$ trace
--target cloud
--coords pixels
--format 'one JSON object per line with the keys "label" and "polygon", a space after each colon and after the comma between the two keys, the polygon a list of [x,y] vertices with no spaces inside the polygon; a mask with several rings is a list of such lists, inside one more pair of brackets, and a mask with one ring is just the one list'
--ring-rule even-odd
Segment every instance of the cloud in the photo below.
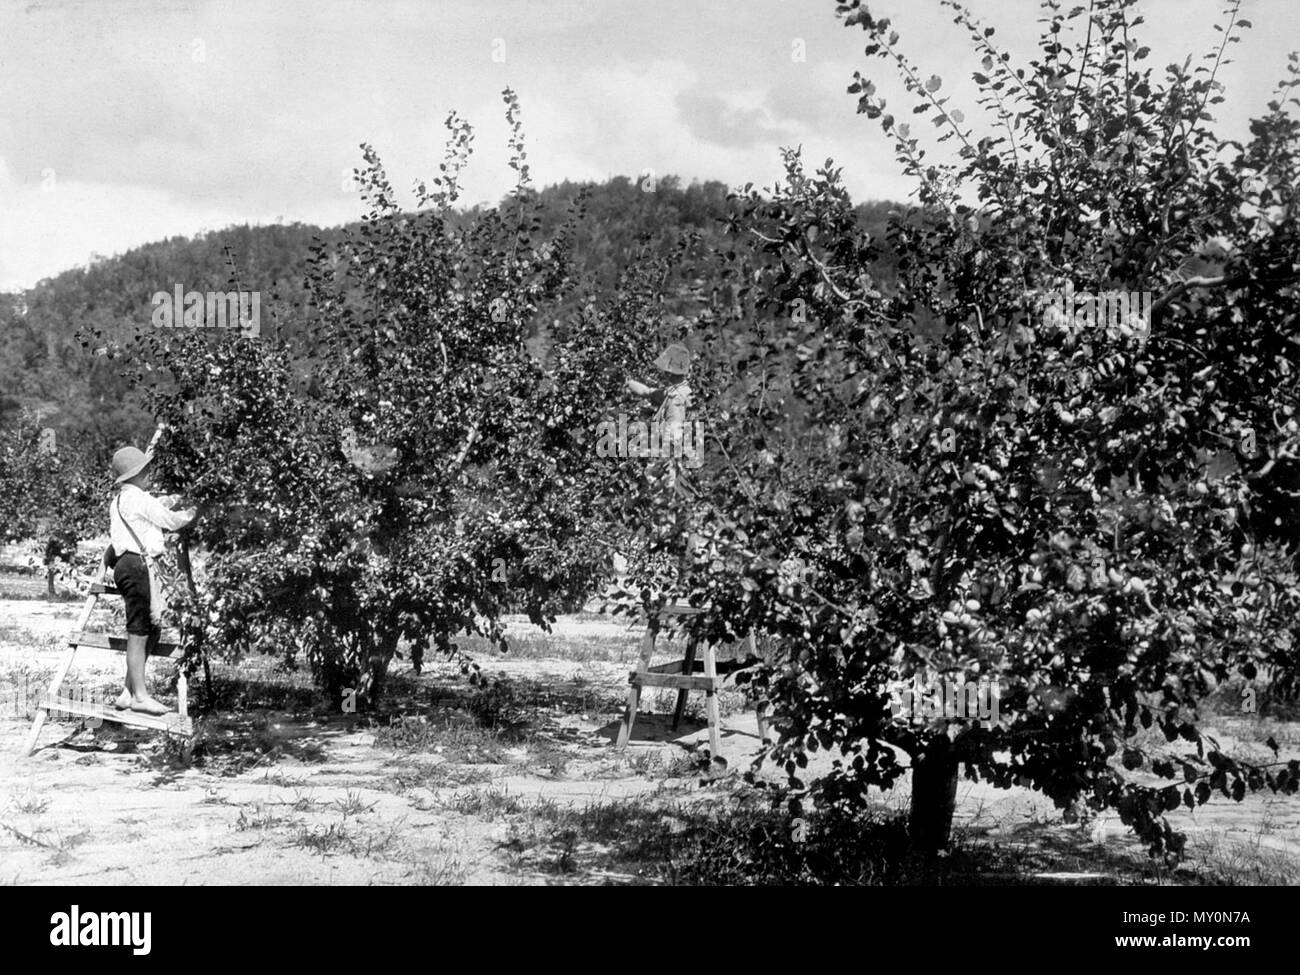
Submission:
{"label": "cloud", "polygon": [[787,127],[774,125],[771,112],[762,107],[752,108],[737,107],[721,96],[696,89],[679,93],[676,99],[677,108],[688,132],[698,139],[724,146],[747,148],[762,144],[769,146],[789,137],[791,130]]}
{"label": "cloud", "polygon": [[[0,291],[22,289],[66,269],[88,263],[94,255],[112,256],[148,242],[179,234],[190,235],[246,222],[273,223],[280,214],[273,211],[249,211],[235,206],[191,201],[155,187],[65,180],[53,173],[46,179],[36,183],[15,181],[4,157],[0,157],[0,212],[5,213],[0,225]],[[342,202],[331,211],[321,211],[327,222],[339,222],[351,216]]]}
{"label": "cloud", "polygon": [[[10,287],[153,239],[236,223],[292,220],[330,224],[362,216],[360,201],[344,184],[365,141],[377,147],[404,204],[415,178],[431,179],[442,157],[444,116],[454,108],[476,126],[475,154],[465,175],[465,202],[495,203],[513,184],[500,91],[509,84],[519,93],[530,165],[536,185],[644,172],[767,186],[782,175],[778,147],[800,145],[811,169],[833,156],[853,197],[902,199],[911,189],[878,126],[858,114],[845,88],[855,68],[869,72],[898,111],[912,103],[886,64],[863,56],[861,30],[846,31],[830,11],[782,0],[749,0],[741,6],[678,0],[630,6],[581,0],[468,0],[360,2],[185,0],[166,5],[117,0],[111,3],[0,4],[0,153],[7,170],[0,182],[0,283]],[[963,34],[935,4],[880,0],[883,14],[892,15],[917,61],[944,74],[944,90],[975,124],[982,120],[970,75],[980,63]],[[1285,66],[1286,32],[1264,27],[1285,21],[1289,0],[1258,0],[1260,28],[1242,44],[1252,55],[1224,69],[1230,92],[1254,110]],[[1178,0],[1196,16],[1167,0],[1155,0],[1162,28],[1149,39],[1163,61],[1214,40],[1204,16],[1214,16],[1218,0]],[[1001,0],[972,0],[976,12],[998,27],[997,38],[1022,59],[1031,55],[1039,24],[1007,13]],[[1223,107],[1227,133],[1243,135],[1246,115]],[[936,159],[938,131],[920,125]]]}

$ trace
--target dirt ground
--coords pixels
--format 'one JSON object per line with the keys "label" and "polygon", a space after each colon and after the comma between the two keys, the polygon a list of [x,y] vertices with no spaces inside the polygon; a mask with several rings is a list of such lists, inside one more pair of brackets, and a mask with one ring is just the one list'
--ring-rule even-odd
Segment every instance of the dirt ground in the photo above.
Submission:
{"label": "dirt ground", "polygon": [[[376,719],[319,706],[303,674],[281,674],[265,661],[217,669],[218,707],[206,721],[193,764],[182,766],[161,736],[109,724],[81,730],[69,721],[48,723],[33,757],[20,757],[33,703],[61,656],[81,603],[0,598],[0,884],[506,884],[639,882],[634,870],[612,868],[569,847],[558,851],[541,835],[560,812],[609,806],[699,808],[728,801],[737,779],[697,762],[698,748],[708,737],[696,702],[678,732],[669,729],[669,693],[646,694],[630,748],[620,753],[612,748],[640,633],[623,622],[587,614],[563,619],[551,635],[515,620],[517,653],[478,656],[487,676],[506,679],[476,715],[463,710],[465,678],[446,662],[395,674],[393,712]],[[1051,803],[1035,792],[962,782],[957,820],[965,835],[1010,846],[1041,844],[1045,835],[1066,838],[1076,867],[1049,869],[1049,879],[1112,882],[1114,864],[1142,857],[1138,845],[1112,815],[1067,826]],[[1300,802],[1265,793],[1172,814],[1175,824],[1189,832],[1192,866],[1242,882],[1288,882],[1300,861]],[[760,747],[755,716],[738,690],[723,693],[723,754],[732,772],[746,768]],[[1300,729],[1294,724],[1257,719],[1222,723],[1217,732],[1253,755],[1272,733],[1288,758],[1300,755]],[[107,651],[83,650],[70,681],[106,693],[121,685],[122,656]],[[150,663],[151,678],[168,701],[170,663]],[[907,783],[880,799],[884,809],[906,809]],[[531,716],[527,733],[516,733],[509,715],[525,702]],[[436,711],[446,719],[435,728],[429,716]]]}

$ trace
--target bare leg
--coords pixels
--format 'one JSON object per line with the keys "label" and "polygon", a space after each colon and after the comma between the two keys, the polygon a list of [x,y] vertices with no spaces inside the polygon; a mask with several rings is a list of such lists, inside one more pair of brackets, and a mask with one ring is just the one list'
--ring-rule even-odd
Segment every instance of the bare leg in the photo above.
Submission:
{"label": "bare leg", "polygon": [[114,706],[119,709],[128,709],[134,697],[137,685],[143,688],[143,678],[145,662],[147,658],[148,637],[128,633],[127,640],[125,689],[114,702]]}
{"label": "bare leg", "polygon": [[150,642],[157,643],[158,633],[151,636],[128,634],[127,641],[127,691],[130,696],[130,709],[150,714],[166,714],[169,709],[149,696],[146,689],[145,676],[145,669]]}
{"label": "bare leg", "polygon": [[147,652],[148,637],[134,634],[127,634],[127,660],[126,693],[133,699],[144,696],[144,677]]}

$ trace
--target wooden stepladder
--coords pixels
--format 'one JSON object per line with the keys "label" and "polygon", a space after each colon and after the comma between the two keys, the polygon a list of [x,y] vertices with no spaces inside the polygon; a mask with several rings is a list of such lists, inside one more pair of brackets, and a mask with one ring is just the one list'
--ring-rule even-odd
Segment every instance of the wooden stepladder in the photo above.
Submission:
{"label": "wooden stepladder", "polygon": [[[188,753],[194,743],[194,724],[188,713],[188,686],[183,670],[178,673],[178,711],[160,715],[149,715],[129,710],[118,710],[112,703],[81,700],[59,696],[59,690],[74,661],[77,651],[82,648],[106,649],[124,653],[127,645],[126,637],[85,629],[100,597],[121,595],[112,584],[93,583],[78,623],[69,638],[67,652],[56,670],[49,689],[37,707],[34,722],[22,754],[27,757],[35,750],[39,736],[49,712],[54,711],[136,727],[158,730],[182,738],[184,751]],[[180,657],[180,648],[173,635],[164,632],[157,643],[150,647],[150,656]]]}
{"label": "wooden stepladder", "polygon": [[[698,640],[694,636],[688,640],[684,659],[657,665],[651,664],[661,618],[695,616],[707,611],[707,607],[694,607],[682,604],[668,604],[649,616],[637,669],[629,674],[629,690],[627,710],[618,734],[616,749],[625,749],[631,735],[643,687],[666,687],[679,689],[671,728],[676,731],[684,712],[688,694],[692,689],[705,691],[710,744],[713,757],[720,755],[720,723],[718,695],[726,675],[719,668],[714,644],[705,640],[703,660],[697,660]],[[757,711],[760,738],[765,738],[765,702],[758,702]],[[726,672],[741,669],[746,663],[728,661],[722,669]],[[752,652],[754,645],[752,635],[746,640]]]}

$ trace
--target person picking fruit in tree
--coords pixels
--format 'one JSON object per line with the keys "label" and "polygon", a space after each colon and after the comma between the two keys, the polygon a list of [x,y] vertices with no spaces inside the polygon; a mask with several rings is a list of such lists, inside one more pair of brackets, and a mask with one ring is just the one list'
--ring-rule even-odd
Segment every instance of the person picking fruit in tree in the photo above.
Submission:
{"label": "person picking fruit in tree", "polygon": [[[652,421],[659,428],[660,455],[663,459],[662,485],[679,498],[693,498],[697,496],[683,470],[685,457],[688,452],[686,440],[686,414],[693,398],[688,381],[690,353],[684,345],[674,343],[667,346],[653,363],[660,373],[660,386],[652,386],[630,379],[626,381],[626,390],[639,397],[648,399],[657,408]],[[696,552],[703,543],[703,539],[689,529],[687,508],[679,503],[674,505],[677,524],[686,541],[678,566],[679,575],[683,577],[688,573]],[[702,443],[696,443],[695,450],[702,449]]]}
{"label": "person picking fruit in tree", "polygon": [[120,489],[110,507],[111,545],[105,564],[113,569],[115,586],[121,592],[126,612],[127,650],[125,691],[115,700],[115,707],[158,716],[171,710],[147,694],[145,668],[149,648],[158,641],[169,587],[175,587],[179,574],[174,558],[167,551],[164,532],[178,530],[192,523],[197,516],[196,509],[174,511],[148,492],[151,481],[149,466],[154,456],[130,445],[117,450],[112,459],[112,469]]}
{"label": "person picking fruit in tree", "polygon": [[690,354],[684,345],[673,343],[664,349],[654,363],[660,374],[660,386],[651,386],[632,379],[627,379],[626,388],[634,395],[648,399],[657,408],[653,420],[660,430],[661,456],[667,458],[665,478],[668,487],[683,493],[691,493],[688,485],[680,479],[678,469],[684,453],[684,438],[687,410],[691,403],[691,390],[688,382]]}

